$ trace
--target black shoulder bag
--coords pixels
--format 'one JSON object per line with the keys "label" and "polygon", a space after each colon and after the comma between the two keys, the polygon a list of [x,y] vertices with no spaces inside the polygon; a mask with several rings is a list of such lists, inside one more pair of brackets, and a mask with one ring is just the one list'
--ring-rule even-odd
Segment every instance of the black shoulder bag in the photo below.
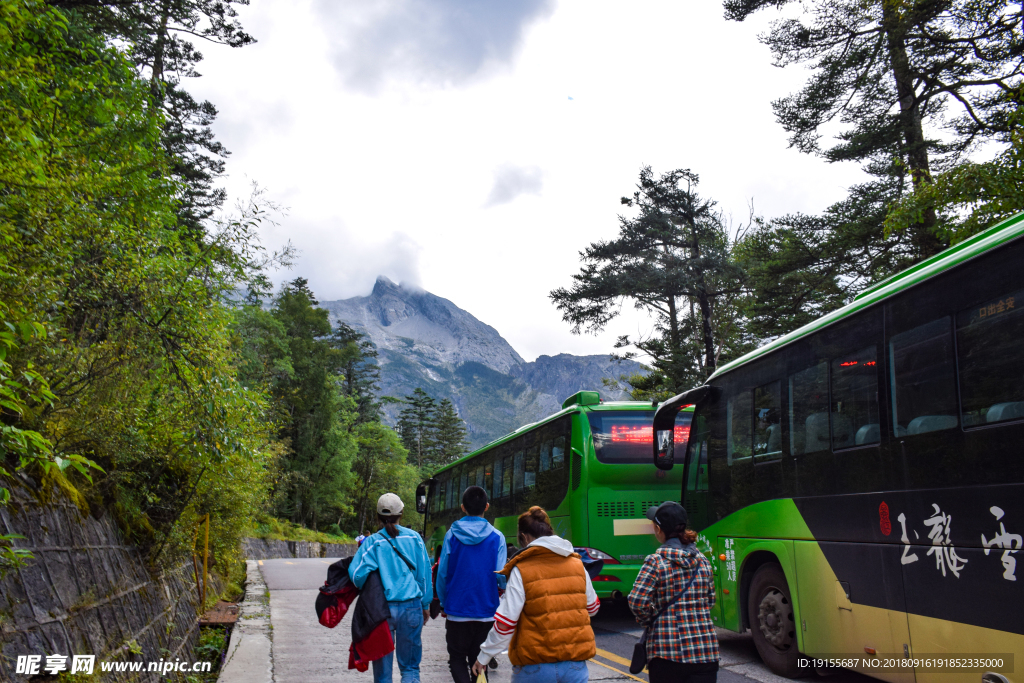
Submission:
{"label": "black shoulder bag", "polygon": [[687,583],[682,592],[674,599],[663,607],[645,629],[639,641],[634,645],[634,649],[629,669],[630,673],[635,675],[640,673],[644,670],[648,663],[647,648],[647,643],[648,637],[658,619],[674,604],[680,600],[686,594],[693,582],[701,572],[703,566],[699,566]]}

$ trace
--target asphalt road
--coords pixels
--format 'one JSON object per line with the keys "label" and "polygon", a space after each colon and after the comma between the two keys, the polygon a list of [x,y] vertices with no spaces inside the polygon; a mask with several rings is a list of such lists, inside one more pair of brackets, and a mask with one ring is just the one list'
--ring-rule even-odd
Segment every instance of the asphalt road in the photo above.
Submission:
{"label": "asphalt road", "polygon": [[[358,681],[365,683],[371,677],[346,670],[349,628],[346,622],[333,630],[325,629],[317,623],[313,606],[317,589],[325,580],[328,566],[334,559],[264,559],[258,563],[270,592],[271,618],[274,634],[274,667],[276,681],[309,683]],[[590,666],[590,680],[648,682],[645,673],[634,677],[628,673],[629,658],[641,632],[623,600],[614,604],[606,603],[592,621],[599,653]],[[761,663],[750,635],[719,630],[721,665],[718,680],[723,683],[781,683],[787,680],[773,674]],[[424,654],[421,673],[424,681],[450,681],[444,644],[443,619],[431,621],[424,631]],[[874,679],[852,672],[844,672],[821,680],[830,683],[867,683]],[[506,659],[490,679],[492,683],[506,683],[510,668]],[[818,676],[812,674],[807,680],[818,680]]]}

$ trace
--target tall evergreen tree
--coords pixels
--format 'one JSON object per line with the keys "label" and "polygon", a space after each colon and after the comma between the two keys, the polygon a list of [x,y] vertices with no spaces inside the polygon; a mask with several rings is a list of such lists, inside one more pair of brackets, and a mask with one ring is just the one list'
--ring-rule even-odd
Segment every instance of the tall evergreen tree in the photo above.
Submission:
{"label": "tall evergreen tree", "polygon": [[654,333],[646,339],[619,338],[617,348],[634,347],[623,356],[633,358],[640,352],[650,356],[655,371],[644,382],[642,389],[658,394],[673,393],[692,387],[714,372],[721,357],[729,357],[738,350],[733,302],[742,292],[742,272],[731,260],[732,240],[713,201],[700,196],[696,191],[698,176],[688,170],[673,170],[656,179],[650,167],[643,167],[635,194],[621,199],[624,205],[638,209],[638,216],[620,216],[620,230],[617,239],[590,244],[580,255],[584,267],[573,278],[573,287],[553,290],[550,297],[574,332],[600,332],[608,322],[618,315],[622,302],[631,301],[635,308],[653,313],[657,322]]}
{"label": "tall evergreen tree", "polygon": [[200,76],[196,68],[203,56],[193,43],[193,39],[235,47],[243,47],[256,41],[240,26],[235,6],[248,4],[248,0],[135,0],[129,3],[118,0],[51,0],[50,4],[60,8],[72,18],[78,30],[98,33],[110,40],[123,44],[141,74],[149,80],[153,106],[164,110],[165,120],[162,143],[171,160],[171,174],[180,183],[177,210],[179,229],[199,240],[204,234],[204,223],[223,204],[226,194],[214,184],[224,170],[224,159],[229,153],[211,131],[218,111],[212,102],[196,100],[183,85],[185,79]]}
{"label": "tall evergreen tree", "polygon": [[[950,216],[936,211],[936,205],[919,205],[912,218],[887,233],[884,224],[888,208],[912,189],[921,192],[932,183],[932,174],[961,160],[983,142],[1010,143],[1010,118],[1024,71],[1021,4],[1006,0],[894,1],[890,0],[815,0],[799,18],[779,19],[761,40],[769,46],[779,67],[799,64],[810,68],[811,75],[803,90],[773,102],[777,119],[790,134],[790,145],[833,162],[855,161],[873,178],[852,188],[848,198],[833,205],[819,216],[788,215],[763,226],[744,250],[756,292],[755,327],[767,335],[779,334],[846,301],[852,292],[937,252],[950,243]],[[725,0],[726,17],[740,22],[763,8],[784,6],[790,0]],[[823,146],[827,126],[843,126],[832,145]]]}
{"label": "tall evergreen tree", "polygon": [[358,423],[380,421],[380,404],[376,397],[379,386],[380,369],[375,360],[379,355],[373,343],[362,333],[355,330],[344,322],[339,322],[331,336],[331,342],[342,354],[342,372],[343,376],[341,384],[343,393],[355,401],[359,412]]}
{"label": "tall evergreen tree", "polygon": [[469,450],[469,443],[465,424],[456,411],[452,402],[448,398],[443,398],[438,406],[436,417],[435,432],[433,440],[435,446],[430,465],[438,466],[444,465],[454,461],[466,454]]}
{"label": "tall evergreen tree", "polygon": [[413,394],[405,397],[406,407],[400,412],[398,422],[398,429],[404,445],[411,457],[415,459],[416,467],[422,470],[424,466],[431,463],[435,447],[435,437],[438,405],[436,400],[431,397],[421,388],[416,388]]}
{"label": "tall evergreen tree", "polygon": [[341,392],[336,380],[343,367],[343,354],[330,343],[331,328],[326,310],[317,307],[317,302],[305,279],[297,278],[283,288],[275,300],[272,313],[285,329],[293,375],[277,383],[274,394],[286,417],[281,430],[281,438],[289,447],[276,493],[279,511],[297,523],[310,524],[315,530],[320,520],[344,508],[343,492],[349,477],[349,466],[356,449],[352,428],[357,417],[355,401]]}

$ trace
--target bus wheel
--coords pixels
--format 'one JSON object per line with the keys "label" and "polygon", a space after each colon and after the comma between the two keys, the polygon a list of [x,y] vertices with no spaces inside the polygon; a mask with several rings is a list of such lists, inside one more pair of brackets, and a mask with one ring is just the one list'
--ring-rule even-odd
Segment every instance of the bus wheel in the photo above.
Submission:
{"label": "bus wheel", "polygon": [[754,642],[761,658],[771,671],[778,675],[791,678],[800,674],[796,634],[796,625],[789,588],[783,570],[778,564],[770,563],[761,566],[755,573],[750,585],[748,601],[748,615]]}

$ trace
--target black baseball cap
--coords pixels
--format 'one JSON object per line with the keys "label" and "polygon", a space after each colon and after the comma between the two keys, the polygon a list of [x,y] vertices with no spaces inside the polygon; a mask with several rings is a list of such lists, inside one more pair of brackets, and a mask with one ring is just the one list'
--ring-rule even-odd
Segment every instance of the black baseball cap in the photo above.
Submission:
{"label": "black baseball cap", "polygon": [[681,527],[685,527],[688,521],[688,515],[684,507],[680,504],[674,501],[667,501],[658,506],[652,506],[647,510],[646,517],[657,524],[661,529],[667,533],[672,533]]}

